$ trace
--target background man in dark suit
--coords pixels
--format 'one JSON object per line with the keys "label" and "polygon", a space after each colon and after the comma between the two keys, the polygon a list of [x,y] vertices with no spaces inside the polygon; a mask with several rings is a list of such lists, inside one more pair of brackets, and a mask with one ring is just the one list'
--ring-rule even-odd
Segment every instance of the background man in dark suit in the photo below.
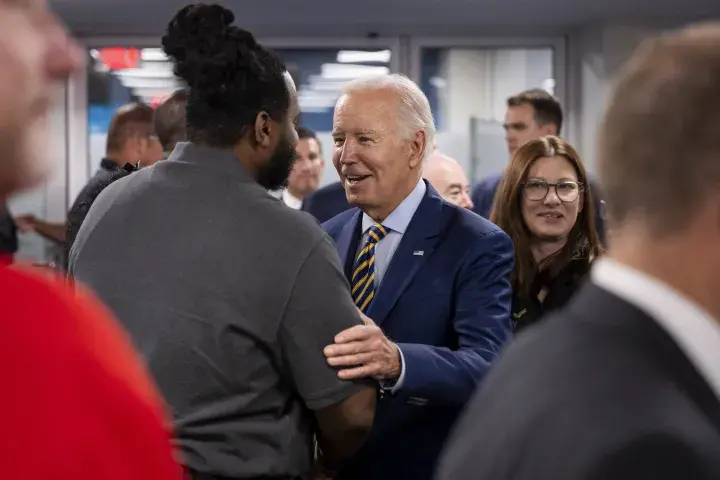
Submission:
{"label": "background man in dark suit", "polygon": [[[421,177],[423,165],[436,134],[427,98],[413,82],[400,75],[388,75],[351,83],[336,105],[333,128],[334,144],[333,161],[354,208],[335,217],[323,225],[336,244],[356,305],[365,315],[365,324],[339,333],[325,351],[331,366],[340,367],[340,379],[374,378],[380,381],[382,392],[370,441],[336,479],[431,479],[435,461],[453,422],[510,335],[510,278],[514,255],[510,239],[493,224],[467,210],[447,202]],[[410,106],[399,99],[411,98]]]}
{"label": "background man in dark suit", "polygon": [[315,132],[307,128],[298,126],[296,130],[298,135],[298,144],[296,150],[296,158],[285,187],[276,193],[288,207],[298,210],[302,208],[303,200],[317,190],[321,181],[325,166],[321,144]]}
{"label": "background man in dark suit", "polygon": [[319,189],[315,192],[304,199],[301,210],[309,213],[315,217],[321,223],[322,223],[351,208],[347,200],[344,188],[341,182],[335,182]]}
{"label": "background man in dark suit", "polygon": [[599,134],[599,172],[609,200],[610,259],[600,260],[592,273],[592,281],[566,311],[548,320],[509,347],[475,398],[448,445],[439,472],[438,479],[559,479],[720,479],[720,239],[720,88],[720,25],[693,28],[644,43],[622,71]]}
{"label": "background man in dark suit", "polygon": [[443,199],[458,206],[472,210],[473,204],[470,195],[470,188],[466,173],[461,165],[454,159],[442,153],[436,148],[428,157],[423,173],[424,178],[436,189]]}

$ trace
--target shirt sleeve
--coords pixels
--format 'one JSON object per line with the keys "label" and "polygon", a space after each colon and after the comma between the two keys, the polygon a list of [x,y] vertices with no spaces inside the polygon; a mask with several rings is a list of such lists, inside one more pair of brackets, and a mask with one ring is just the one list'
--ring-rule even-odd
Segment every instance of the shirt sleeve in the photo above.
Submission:
{"label": "shirt sleeve", "polygon": [[314,411],[340,402],[370,383],[366,381],[353,382],[339,380],[336,369],[328,365],[323,349],[334,342],[334,337],[344,330],[363,323],[351,297],[348,283],[342,271],[336,251],[330,238],[326,236],[311,251],[300,270],[281,323],[279,337],[282,350],[296,388],[308,407]]}
{"label": "shirt sleeve", "polygon": [[398,393],[404,383],[405,373],[405,363],[403,354],[401,349],[398,345],[399,359],[400,357],[401,372],[397,380],[380,380],[379,383],[383,390],[390,390],[390,393],[394,395]]}

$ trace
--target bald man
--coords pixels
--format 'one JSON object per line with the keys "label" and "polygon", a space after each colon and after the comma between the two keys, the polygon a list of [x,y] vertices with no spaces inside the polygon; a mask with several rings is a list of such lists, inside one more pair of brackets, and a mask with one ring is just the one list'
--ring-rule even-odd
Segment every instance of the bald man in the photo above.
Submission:
{"label": "bald man", "polygon": [[424,171],[424,176],[444,199],[454,204],[467,209],[473,209],[473,203],[470,197],[470,186],[466,175],[460,164],[454,159],[443,154],[439,150],[435,150],[429,156]]}

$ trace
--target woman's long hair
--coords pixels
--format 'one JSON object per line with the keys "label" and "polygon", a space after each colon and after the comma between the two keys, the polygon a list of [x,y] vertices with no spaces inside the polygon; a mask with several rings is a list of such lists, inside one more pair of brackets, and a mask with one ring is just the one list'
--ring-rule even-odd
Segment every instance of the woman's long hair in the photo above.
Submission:
{"label": "woman's long hair", "polygon": [[[587,256],[591,261],[601,253],[602,249],[596,228],[595,209],[593,194],[589,186],[585,168],[577,152],[570,144],[555,136],[546,136],[526,143],[515,153],[499,185],[494,199],[490,220],[497,225],[511,237],[515,250],[515,266],[512,276],[513,291],[529,296],[536,276],[541,271],[550,278],[554,278],[576,255]],[[523,184],[533,163],[539,158],[561,156],[567,159],[574,167],[579,181],[582,185],[582,207],[575,224],[569,233],[566,244],[556,253],[536,264],[531,249],[532,235],[525,223],[522,212]]]}

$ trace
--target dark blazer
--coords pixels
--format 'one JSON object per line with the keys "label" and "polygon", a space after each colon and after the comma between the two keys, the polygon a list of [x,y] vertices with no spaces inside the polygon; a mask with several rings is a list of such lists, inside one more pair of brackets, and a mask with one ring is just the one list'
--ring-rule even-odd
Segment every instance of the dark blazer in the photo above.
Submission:
{"label": "dark blazer", "polygon": [[67,215],[67,228],[65,245],[67,255],[69,255],[70,250],[85,219],[93,203],[102,192],[106,188],[115,181],[128,175],[138,168],[127,163],[124,167],[119,167],[113,162],[107,159],[103,159],[101,163],[101,167],[98,171],[85,186],[77,197]]}
{"label": "dark blazer", "polygon": [[[401,349],[405,363],[404,384],[395,395],[385,395],[379,402],[371,438],[354,460],[338,475],[336,479],[405,479],[422,480],[431,478],[435,463],[451,426],[511,334],[510,315],[511,289],[509,280],[514,260],[512,243],[507,235],[491,223],[469,211],[445,202],[428,183],[426,193],[397,248],[368,314]],[[361,235],[361,211],[355,208],[339,215],[323,225],[335,242],[348,279]]]}
{"label": "dark blazer", "polygon": [[[489,218],[492,206],[496,192],[502,178],[502,174],[496,174],[476,183],[472,188],[471,197],[473,204],[473,211],[485,218]],[[604,242],[605,236],[603,197],[598,183],[591,179],[589,181],[595,205],[596,226],[600,240]]]}
{"label": "dark blazer", "polygon": [[564,311],[546,320],[517,338],[508,348],[472,401],[447,446],[436,478],[440,480],[527,480],[548,479],[559,480],[686,479],[699,480],[720,478],[720,401],[669,335],[651,318],[635,307],[589,282]]}
{"label": "dark blazer", "polygon": [[[528,299],[522,292],[514,292],[513,296],[512,311],[513,328],[516,333],[536,323],[547,314],[564,307],[582,285],[593,264],[587,256],[581,255],[570,260],[554,278],[543,279],[539,274],[531,289],[531,294]],[[538,296],[544,285],[548,289],[543,302],[538,301]]]}
{"label": "dark blazer", "polygon": [[323,187],[307,197],[302,203],[301,210],[309,213],[315,217],[320,224],[351,208],[347,200],[345,192],[341,182],[338,181]]}

